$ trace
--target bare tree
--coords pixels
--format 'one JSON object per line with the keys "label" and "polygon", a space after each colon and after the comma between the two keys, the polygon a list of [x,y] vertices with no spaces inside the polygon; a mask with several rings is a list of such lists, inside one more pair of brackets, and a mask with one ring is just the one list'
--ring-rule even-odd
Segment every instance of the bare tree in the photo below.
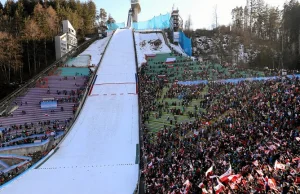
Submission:
{"label": "bare tree", "polygon": [[217,5],[215,5],[214,8],[214,14],[213,12],[214,16],[215,28],[218,28],[218,16]]}
{"label": "bare tree", "polygon": [[191,31],[192,29],[192,22],[191,15],[189,15],[188,18],[185,23],[185,30],[187,31]]}

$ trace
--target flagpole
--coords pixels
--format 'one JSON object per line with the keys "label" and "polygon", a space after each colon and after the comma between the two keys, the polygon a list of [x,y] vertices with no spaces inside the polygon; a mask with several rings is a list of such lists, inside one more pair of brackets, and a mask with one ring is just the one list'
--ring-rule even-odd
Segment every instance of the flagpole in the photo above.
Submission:
{"label": "flagpole", "polygon": [[212,190],[213,194],[216,194],[214,188],[213,178],[211,179],[212,183]]}

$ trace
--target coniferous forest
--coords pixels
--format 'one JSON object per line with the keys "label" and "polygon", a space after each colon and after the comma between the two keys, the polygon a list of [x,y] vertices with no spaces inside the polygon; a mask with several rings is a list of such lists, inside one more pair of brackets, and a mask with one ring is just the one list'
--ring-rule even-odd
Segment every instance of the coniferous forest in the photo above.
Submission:
{"label": "coniferous forest", "polygon": [[12,89],[33,76],[50,64],[55,60],[55,46],[54,37],[60,33],[61,25],[61,21],[67,19],[70,21],[77,32],[79,42],[83,40],[86,35],[95,33],[96,6],[93,1],[81,2],[78,0],[21,0],[16,1],[7,0],[4,5],[0,1],[0,75],[0,86],[2,92],[6,92],[7,88]]}

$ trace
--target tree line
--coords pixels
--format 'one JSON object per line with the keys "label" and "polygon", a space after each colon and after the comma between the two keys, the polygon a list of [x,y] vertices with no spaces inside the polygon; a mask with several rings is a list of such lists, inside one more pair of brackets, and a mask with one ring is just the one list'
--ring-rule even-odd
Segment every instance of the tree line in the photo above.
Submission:
{"label": "tree line", "polygon": [[7,0],[4,5],[0,3],[0,74],[1,72],[0,82],[5,83],[18,82],[22,82],[36,74],[41,70],[45,68],[49,63],[54,61],[55,57],[55,52],[54,37],[60,33],[61,33],[61,20],[69,20],[77,32],[77,35],[79,40],[83,39],[86,35],[96,33],[95,19],[97,16],[96,6],[93,1],[81,2],[77,0],[18,0],[20,1]]}
{"label": "tree line", "polygon": [[262,0],[247,0],[246,7],[235,7],[232,11],[232,31],[238,35],[242,36],[246,45],[255,42],[264,46],[265,46],[257,58],[252,61],[253,65],[258,66],[269,66],[270,63],[277,67],[284,68],[299,68],[300,62],[300,3],[296,0],[291,0],[285,3],[282,9],[267,4]]}

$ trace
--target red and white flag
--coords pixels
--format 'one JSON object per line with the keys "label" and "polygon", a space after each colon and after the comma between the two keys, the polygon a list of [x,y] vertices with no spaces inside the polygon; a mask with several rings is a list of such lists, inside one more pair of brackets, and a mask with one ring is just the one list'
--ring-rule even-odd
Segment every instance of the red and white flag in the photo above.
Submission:
{"label": "red and white flag", "polygon": [[228,181],[228,177],[232,174],[232,170],[231,165],[230,163],[229,169],[223,174],[219,177],[219,180],[222,182]]}
{"label": "red and white flag", "polygon": [[235,184],[237,183],[229,183],[230,188],[233,190],[237,190],[238,188],[239,187]]}
{"label": "red and white flag", "polygon": [[225,186],[217,179],[218,185],[214,187],[215,193],[218,194],[220,193],[224,190]]}
{"label": "red and white flag", "polygon": [[205,186],[202,181],[198,186],[200,188],[204,188]]}
{"label": "red and white flag", "polygon": [[202,194],[209,194],[209,192],[204,188],[202,188]]}
{"label": "red and white flag", "polygon": [[207,177],[213,174],[213,166],[211,166],[206,172],[205,174],[206,176]]}
{"label": "red and white flag", "polygon": [[271,179],[270,177],[268,180],[268,184],[270,188],[276,191],[277,191],[276,184],[276,182],[274,178]]}
{"label": "red and white flag", "polygon": [[261,176],[265,175],[264,174],[262,170],[260,169],[256,169],[256,172]]}
{"label": "red and white flag", "polygon": [[285,170],[285,165],[278,162],[277,163],[277,159],[274,166],[275,171],[276,170],[281,169],[281,170]]}
{"label": "red and white flag", "polygon": [[253,162],[254,167],[255,166],[258,166],[258,160],[257,160]]}
{"label": "red and white flag", "polygon": [[184,184],[183,184],[185,187],[185,192],[188,192],[190,189],[192,185],[191,184],[189,180],[186,180]]}
{"label": "red and white flag", "polygon": [[230,175],[228,178],[229,181],[234,183],[235,182],[239,179],[238,178],[242,177],[241,176],[241,174],[237,174],[235,175]]}

